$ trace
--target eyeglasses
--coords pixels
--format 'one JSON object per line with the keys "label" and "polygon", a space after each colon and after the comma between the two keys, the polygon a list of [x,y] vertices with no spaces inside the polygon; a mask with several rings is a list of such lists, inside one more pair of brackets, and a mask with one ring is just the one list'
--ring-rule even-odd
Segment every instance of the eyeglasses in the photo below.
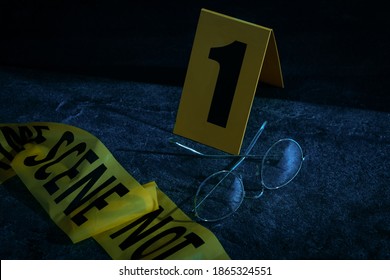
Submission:
{"label": "eyeglasses", "polygon": [[265,189],[277,189],[285,186],[291,182],[298,174],[302,166],[304,159],[302,148],[295,140],[289,138],[281,139],[276,142],[267,150],[262,158],[260,170],[255,171],[260,175],[260,184],[253,191],[252,195],[245,191],[243,180],[241,176],[235,172],[246,158],[259,158],[259,156],[250,154],[252,150],[266,126],[267,122],[264,122],[255,135],[243,155],[216,155],[204,154],[194,149],[175,141],[170,141],[175,144],[195,154],[206,157],[219,158],[226,158],[230,157],[237,158],[229,169],[216,172],[204,179],[199,186],[195,196],[193,210],[196,217],[204,221],[219,221],[235,213],[240,206],[245,198],[257,198],[261,197]]}

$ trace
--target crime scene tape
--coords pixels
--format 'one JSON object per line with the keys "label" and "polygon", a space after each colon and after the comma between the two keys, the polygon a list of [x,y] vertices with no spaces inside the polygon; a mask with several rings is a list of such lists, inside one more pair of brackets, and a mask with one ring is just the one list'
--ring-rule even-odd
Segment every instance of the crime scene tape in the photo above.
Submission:
{"label": "crime scene tape", "polygon": [[[100,244],[113,259],[142,259],[146,258],[155,259],[229,259],[228,256],[221,246],[216,238],[211,232],[192,220],[179,209],[162,191],[157,188],[157,192],[159,204],[159,209],[145,215],[134,221],[129,222],[98,235],[94,236],[95,240]],[[145,187],[151,187],[155,188],[155,181],[145,185]]]}
{"label": "crime scene tape", "polygon": [[23,124],[0,124],[0,184],[17,175],[53,220],[69,237],[74,243],[93,237],[107,252],[114,259],[229,259],[229,257],[215,236],[208,230],[188,217],[152,182],[143,186],[132,177],[119,163],[99,139],[82,129],[64,124],[40,122]]}

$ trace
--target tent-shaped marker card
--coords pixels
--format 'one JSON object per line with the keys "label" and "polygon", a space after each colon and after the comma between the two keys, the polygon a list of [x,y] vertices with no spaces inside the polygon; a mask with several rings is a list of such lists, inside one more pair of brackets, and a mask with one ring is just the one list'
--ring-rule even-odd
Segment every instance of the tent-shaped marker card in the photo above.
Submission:
{"label": "tent-shaped marker card", "polygon": [[202,8],[199,20],[181,98],[173,133],[232,154],[239,154],[244,136],[257,86],[259,80],[272,85],[283,87],[283,80],[275,38],[272,29],[267,28],[208,10]]}

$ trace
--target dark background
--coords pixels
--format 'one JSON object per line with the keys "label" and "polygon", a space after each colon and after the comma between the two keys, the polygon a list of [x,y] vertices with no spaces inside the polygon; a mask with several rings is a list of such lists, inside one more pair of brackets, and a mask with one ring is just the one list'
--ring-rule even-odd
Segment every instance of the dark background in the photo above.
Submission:
{"label": "dark background", "polygon": [[270,96],[313,102],[351,106],[388,111],[387,105],[389,98],[386,90],[389,86],[387,75],[389,71],[389,21],[383,1],[324,1],[284,1],[280,0],[270,1],[123,1],[119,0],[77,1],[6,1],[0,7],[0,63],[4,65],[67,71],[121,78],[132,80],[182,85],[191,49],[200,9],[206,8],[274,29],[279,50],[286,87],[283,92],[270,92]]}
{"label": "dark background", "polygon": [[[229,1],[121,1],[117,0],[79,1],[0,1],[0,123],[19,123],[35,121],[61,122],[86,129],[99,138],[130,173],[143,184],[154,179],[161,189],[187,213],[192,209],[189,203],[201,179],[222,167],[226,162],[205,162],[197,158],[173,155],[179,152],[166,141],[171,136],[200,11],[205,8],[274,29],[285,83],[284,90],[260,84],[254,103],[244,143],[244,149],[262,121],[269,121],[259,153],[279,138],[292,137],[300,143],[307,157],[301,172],[292,185],[281,190],[266,192],[262,200],[245,202],[236,215],[219,223],[205,224],[217,236],[232,259],[390,259],[390,222],[389,157],[390,153],[389,72],[389,17],[383,1],[344,1],[340,0],[316,1]],[[0,253],[1,259],[103,259],[109,256],[91,239],[75,245],[56,227],[19,181],[15,179],[0,188],[1,225]],[[205,147],[190,143],[199,149],[212,152]]]}

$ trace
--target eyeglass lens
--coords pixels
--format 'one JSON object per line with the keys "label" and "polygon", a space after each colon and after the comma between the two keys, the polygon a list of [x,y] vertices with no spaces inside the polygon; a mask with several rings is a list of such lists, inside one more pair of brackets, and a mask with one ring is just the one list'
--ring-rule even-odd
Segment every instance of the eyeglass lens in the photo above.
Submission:
{"label": "eyeglass lens", "polygon": [[[199,187],[195,197],[195,206],[194,210],[197,217],[205,221],[217,221],[225,218],[237,211],[245,196],[244,184],[240,176],[233,172],[224,170],[215,173],[206,178]],[[285,186],[294,179],[299,172],[304,158],[300,145],[294,139],[281,139],[273,144],[264,155],[261,166],[261,182],[256,182],[257,186],[257,194],[251,198],[257,198],[262,195],[264,187],[268,189],[276,189]]]}
{"label": "eyeglass lens", "polygon": [[244,198],[244,187],[241,178],[232,172],[224,170],[225,171],[220,171],[213,174],[204,180],[199,187],[195,197],[195,207],[194,209],[197,216],[201,219],[207,221],[214,221],[225,218],[235,212],[241,204]]}
{"label": "eyeglass lens", "polygon": [[300,146],[295,140],[289,139],[281,139],[275,143],[269,148],[264,157],[262,163],[261,175],[262,185],[268,189],[276,189],[282,187],[286,185],[293,180],[300,170],[303,160],[303,155],[302,150]]}

